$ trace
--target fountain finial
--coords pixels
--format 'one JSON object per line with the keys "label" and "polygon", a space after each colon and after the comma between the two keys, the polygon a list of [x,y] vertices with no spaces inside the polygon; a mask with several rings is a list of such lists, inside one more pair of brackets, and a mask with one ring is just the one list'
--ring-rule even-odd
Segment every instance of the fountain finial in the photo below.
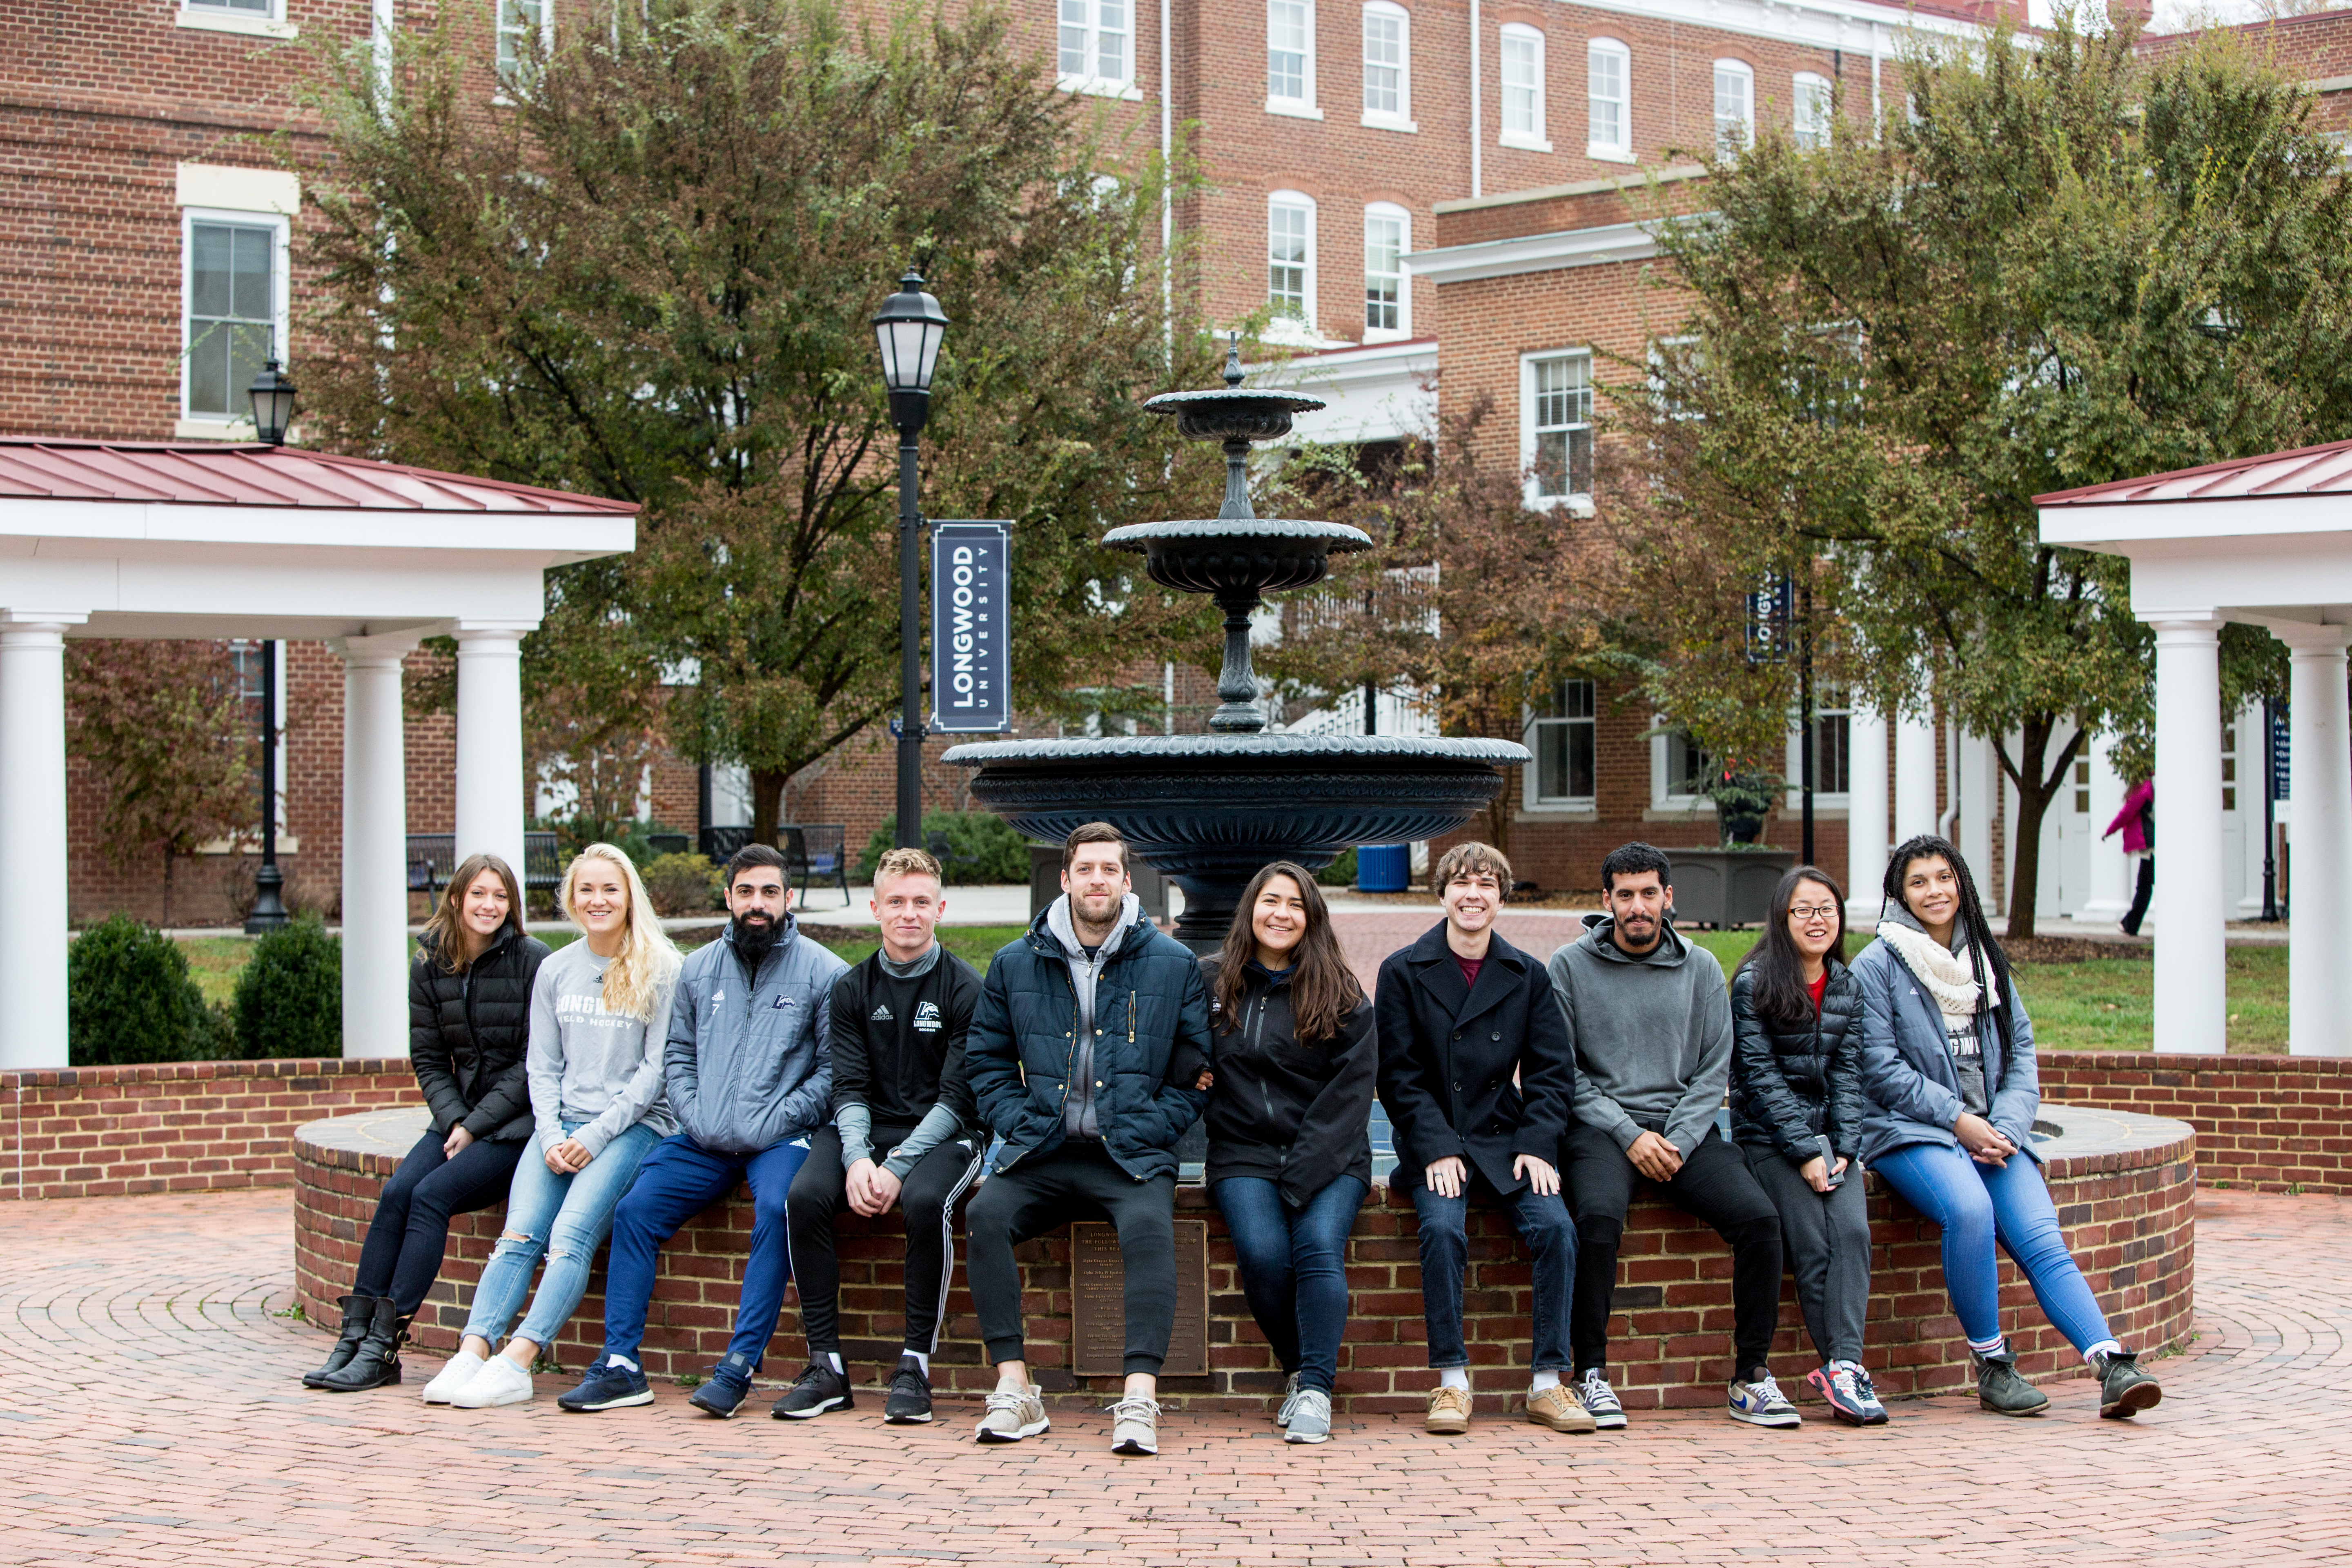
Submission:
{"label": "fountain finial", "polygon": [[1238,350],[1238,331],[1234,330],[1229,333],[1228,355],[1223,374],[1223,378],[1229,388],[1239,388],[1244,378],[1244,373],[1240,361]]}

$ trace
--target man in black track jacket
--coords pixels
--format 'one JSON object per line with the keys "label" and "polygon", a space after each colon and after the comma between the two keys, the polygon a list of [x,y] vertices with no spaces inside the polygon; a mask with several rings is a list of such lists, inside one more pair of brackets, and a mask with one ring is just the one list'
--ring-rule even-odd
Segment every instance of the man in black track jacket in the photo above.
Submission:
{"label": "man in black track jacket", "polygon": [[845,1205],[867,1217],[901,1206],[907,1226],[905,1339],[884,1411],[888,1424],[927,1423],[933,1417],[929,1372],[953,1268],[953,1206],[978,1176],[983,1148],[965,1067],[965,1038],[982,984],[978,973],[939,943],[934,931],[944,910],[939,863],[922,849],[898,848],[883,855],[875,872],[872,907],[882,930],[883,947],[835,980],[830,1009],[834,1125],[817,1131],[787,1199],[792,1252],[810,1356],[808,1367],[772,1411],[778,1418],[808,1418],[854,1404],[838,1339],[839,1274],[833,1223]]}

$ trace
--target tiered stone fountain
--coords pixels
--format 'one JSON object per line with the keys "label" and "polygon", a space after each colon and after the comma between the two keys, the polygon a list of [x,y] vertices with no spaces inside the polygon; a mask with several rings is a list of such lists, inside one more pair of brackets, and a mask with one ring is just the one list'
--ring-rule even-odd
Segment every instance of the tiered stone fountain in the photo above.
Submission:
{"label": "tiered stone fountain", "polygon": [[944,753],[947,763],[973,770],[971,794],[1029,837],[1054,842],[1089,820],[1113,823],[1140,856],[1182,888],[1186,906],[1176,934],[1198,952],[1220,944],[1247,881],[1266,862],[1283,858],[1317,871],[1349,846],[1423,840],[1459,828],[1501,791],[1500,766],[1528,762],[1525,747],[1501,740],[1268,734],[1250,658],[1250,618],[1266,593],[1307,587],[1324,579],[1328,554],[1369,549],[1370,536],[1347,524],[1256,518],[1246,488],[1249,446],[1288,436],[1295,415],[1324,407],[1321,399],[1244,387],[1237,353],[1229,356],[1223,389],[1160,395],[1145,406],[1174,417],[1182,437],[1222,442],[1227,463],[1226,490],[1218,518],[1129,525],[1107,533],[1106,545],[1142,554],[1150,578],[1173,590],[1210,595],[1224,614],[1225,642],[1216,709],[1205,734],[963,743]]}

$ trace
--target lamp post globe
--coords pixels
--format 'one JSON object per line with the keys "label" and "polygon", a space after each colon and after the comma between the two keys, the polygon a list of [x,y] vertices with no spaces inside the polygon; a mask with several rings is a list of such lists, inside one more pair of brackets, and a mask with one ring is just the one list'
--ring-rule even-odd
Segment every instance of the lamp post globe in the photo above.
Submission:
{"label": "lamp post globe", "polygon": [[257,440],[274,447],[284,445],[289,428],[298,390],[295,383],[282,371],[278,359],[273,353],[247,388]]}
{"label": "lamp post globe", "polygon": [[893,426],[899,431],[900,609],[901,613],[901,721],[898,757],[895,842],[898,847],[920,847],[925,843],[921,825],[921,766],[925,725],[920,710],[919,541],[922,520],[918,507],[919,434],[927,419],[930,389],[947,319],[919,271],[910,267],[873,320]]}

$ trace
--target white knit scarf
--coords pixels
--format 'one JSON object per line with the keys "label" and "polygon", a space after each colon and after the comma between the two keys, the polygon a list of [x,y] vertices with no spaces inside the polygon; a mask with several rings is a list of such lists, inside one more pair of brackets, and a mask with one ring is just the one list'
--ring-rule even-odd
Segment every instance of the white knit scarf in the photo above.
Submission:
{"label": "white knit scarf", "polygon": [[1998,1006],[2000,999],[1990,965],[1986,966],[1982,985],[1976,980],[1969,952],[1956,953],[1923,931],[1888,919],[1880,922],[1876,933],[1893,947],[1916,979],[1927,987],[1949,1027],[1972,1022],[1978,1014],[1980,989],[1986,1008]]}

